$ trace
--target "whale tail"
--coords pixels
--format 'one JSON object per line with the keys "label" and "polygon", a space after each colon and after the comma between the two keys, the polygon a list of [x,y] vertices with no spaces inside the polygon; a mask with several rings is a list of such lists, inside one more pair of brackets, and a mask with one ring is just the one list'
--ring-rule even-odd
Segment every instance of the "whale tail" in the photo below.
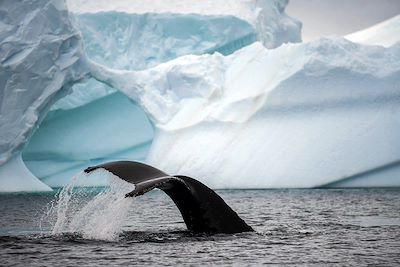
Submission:
{"label": "whale tail", "polygon": [[195,232],[216,233],[235,233],[253,231],[253,229],[232,210],[218,194],[200,182],[192,178],[178,175],[171,176],[151,166],[142,163],[129,161],[117,161],[99,165],[85,169],[86,174],[94,170],[101,168],[110,172],[122,179],[135,185],[135,190],[127,194],[126,197],[134,197],[142,195],[156,188],[158,188],[165,192],[173,201],[176,205],[181,213],[188,230]]}

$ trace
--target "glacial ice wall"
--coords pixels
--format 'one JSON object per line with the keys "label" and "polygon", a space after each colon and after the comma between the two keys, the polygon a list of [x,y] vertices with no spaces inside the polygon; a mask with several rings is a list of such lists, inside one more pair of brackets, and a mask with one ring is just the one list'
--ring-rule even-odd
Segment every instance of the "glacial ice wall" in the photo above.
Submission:
{"label": "glacial ice wall", "polygon": [[[18,154],[51,105],[68,92],[72,84],[83,79],[88,74],[82,61],[82,45],[79,35],[70,18],[69,14],[63,1],[19,1],[5,0],[0,2],[0,110],[0,163],[3,172],[9,175],[2,175],[1,179],[13,179],[12,173],[25,175],[27,183],[25,188],[29,190],[29,180],[35,179],[24,166]],[[19,165],[23,170],[16,172],[5,170],[10,167]]]}

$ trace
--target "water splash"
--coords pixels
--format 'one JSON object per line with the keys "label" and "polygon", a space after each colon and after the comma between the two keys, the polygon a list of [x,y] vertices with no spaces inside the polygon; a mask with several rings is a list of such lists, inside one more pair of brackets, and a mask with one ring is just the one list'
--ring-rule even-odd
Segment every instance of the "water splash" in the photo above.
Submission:
{"label": "water splash", "polygon": [[[81,173],[73,177],[69,183],[60,190],[55,199],[50,205],[48,210],[41,221],[48,220],[52,226],[51,234],[58,235],[68,233],[74,233],[82,235],[83,238],[91,239],[110,240],[116,240],[119,236],[126,217],[133,203],[133,198],[125,198],[125,194],[134,190],[134,185],[124,181],[107,171],[102,169],[98,169],[89,174]],[[110,186],[101,189],[97,188],[87,188],[77,187],[78,180],[88,178],[86,177],[94,175],[104,179],[108,179]]]}

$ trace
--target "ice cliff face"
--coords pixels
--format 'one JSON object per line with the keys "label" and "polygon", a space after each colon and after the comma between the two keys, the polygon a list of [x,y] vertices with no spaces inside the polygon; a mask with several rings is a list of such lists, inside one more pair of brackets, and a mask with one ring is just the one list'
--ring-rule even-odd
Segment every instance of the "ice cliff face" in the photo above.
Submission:
{"label": "ice cliff face", "polygon": [[[18,153],[22,148],[51,105],[56,102],[59,98],[67,93],[72,84],[84,78],[88,74],[82,61],[82,44],[78,33],[71,20],[65,5],[62,1],[12,1],[5,0],[0,3],[0,108],[0,164],[6,164],[13,157],[18,158]],[[13,162],[22,162],[16,158]]]}
{"label": "ice cliff face", "polygon": [[[80,80],[88,73],[81,62],[82,46],[78,33],[71,22],[66,8],[61,1],[50,2],[46,1],[28,2],[3,1],[1,7],[1,30],[0,34],[1,44],[1,62],[0,81],[2,90],[1,95],[0,151],[1,149],[0,163],[4,163],[10,156],[14,150],[18,149],[29,136],[33,128],[40,120],[40,116],[62,95],[67,93],[68,85]],[[60,92],[61,87],[66,87],[64,92]]]}

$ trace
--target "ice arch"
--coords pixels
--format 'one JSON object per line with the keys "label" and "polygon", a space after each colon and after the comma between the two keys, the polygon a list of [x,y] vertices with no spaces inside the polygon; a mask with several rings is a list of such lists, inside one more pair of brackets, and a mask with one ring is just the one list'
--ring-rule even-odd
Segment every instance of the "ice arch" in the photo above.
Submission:
{"label": "ice arch", "polygon": [[[65,110],[59,109],[50,111],[40,126],[40,130],[36,131],[23,151],[23,158],[27,166],[35,176],[39,177],[43,182],[52,187],[60,187],[74,175],[90,164],[97,164],[109,160],[115,160],[134,159],[144,161],[151,143],[153,134],[153,129],[147,118],[141,109],[120,92],[114,92],[106,96],[92,101],[88,104]],[[104,186],[106,181],[97,181],[87,180],[79,185],[86,186]]]}
{"label": "ice arch", "polygon": [[[272,48],[291,41],[300,41],[300,23],[284,14],[285,1],[233,1],[229,3],[221,1],[205,1],[192,5],[186,5],[190,10],[180,7],[182,3],[172,2],[167,6],[161,3],[152,3],[159,8],[153,9],[147,5],[142,6],[135,1],[136,8],[132,8],[132,3],[122,3],[124,8],[113,10],[104,2],[96,2],[96,8],[101,7],[101,11],[90,9],[90,2],[75,4],[71,1],[70,6],[75,15],[85,46],[86,55],[96,62],[115,69],[134,70],[143,70],[187,54],[211,54],[215,52],[227,55],[262,38],[265,46]],[[80,84],[73,85],[72,93],[55,103],[41,125],[24,150],[23,157],[30,170],[45,183],[53,187],[62,186],[67,179],[85,166],[100,163],[102,159],[115,160],[126,159],[143,161],[153,138],[153,131],[148,120],[137,105],[129,101],[113,88],[92,79]],[[215,9],[205,8],[210,5],[219,7]],[[111,126],[115,132],[110,133]],[[117,0],[113,6],[118,6]],[[110,139],[111,134],[116,136]],[[95,112],[97,108],[101,113]]]}

